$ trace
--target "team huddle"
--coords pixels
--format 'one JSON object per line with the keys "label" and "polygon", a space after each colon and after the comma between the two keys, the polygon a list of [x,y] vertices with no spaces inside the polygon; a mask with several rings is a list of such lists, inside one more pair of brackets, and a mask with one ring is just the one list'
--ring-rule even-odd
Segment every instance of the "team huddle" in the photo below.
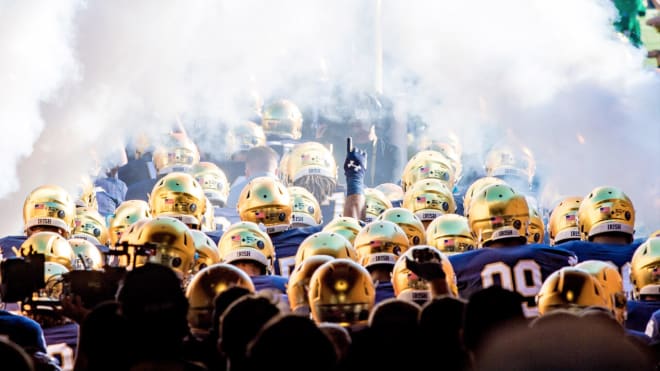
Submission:
{"label": "team huddle", "polygon": [[[98,205],[110,192],[102,187],[72,196],[60,186],[50,184],[37,187],[26,197],[23,210],[24,235],[0,238],[3,258],[28,260],[43,254],[43,281],[31,295],[19,299],[16,311],[38,321],[44,330],[49,353],[60,359],[64,368],[70,367],[75,350],[77,330],[67,311],[77,293],[66,277],[73,271],[131,271],[150,264],[164,265],[176,272],[189,303],[188,324],[192,335],[202,340],[212,332],[214,303],[219,294],[235,286],[254,292],[269,292],[285,310],[310,318],[317,324],[335,323],[348,328],[366,324],[375,305],[394,298],[421,305],[443,295],[466,299],[483,289],[496,285],[519,294],[525,317],[532,319],[559,309],[578,310],[597,307],[612,315],[624,328],[641,333],[660,304],[660,232],[635,240],[635,207],[623,190],[610,186],[597,186],[587,196],[569,195],[561,198],[547,214],[538,208],[532,195],[526,193],[533,185],[527,152],[513,147],[496,147],[486,158],[485,174],[471,178],[463,172],[459,151],[449,142],[434,142],[409,158],[398,183],[364,184],[369,168],[365,152],[349,143],[344,164],[345,190],[338,185],[337,155],[318,141],[300,141],[298,115],[291,114],[289,106],[280,104],[264,113],[265,126],[248,123],[231,132],[240,149],[233,161],[246,162],[246,176],[231,183],[223,170],[215,161],[200,161],[200,153],[185,132],[173,132],[139,161],[154,166],[156,176],[144,174],[128,184],[121,201],[109,209]],[[63,342],[60,330],[68,326],[73,332]],[[72,348],[68,354],[57,347],[62,342]],[[79,306],[91,311],[93,303],[80,302]],[[277,143],[277,152],[266,143]]]}

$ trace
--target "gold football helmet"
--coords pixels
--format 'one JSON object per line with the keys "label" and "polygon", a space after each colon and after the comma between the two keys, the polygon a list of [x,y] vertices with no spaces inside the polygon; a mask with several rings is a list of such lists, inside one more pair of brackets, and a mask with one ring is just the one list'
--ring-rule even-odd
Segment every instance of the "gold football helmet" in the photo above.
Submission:
{"label": "gold football helmet", "polygon": [[139,229],[134,245],[139,246],[149,251],[148,262],[165,265],[171,268],[183,278],[187,277],[193,268],[195,251],[194,239],[187,225],[177,219],[166,216],[159,216],[145,222]]}
{"label": "gold football helmet", "polygon": [[358,254],[361,266],[368,267],[378,264],[385,264],[394,265],[400,255],[404,253],[409,247],[408,238],[403,230],[395,223],[385,220],[378,220],[367,224],[356,236],[354,246]]}
{"label": "gold football helmet", "polygon": [[194,275],[191,281],[186,288],[186,296],[189,302],[189,306],[187,318],[193,334],[198,335],[207,335],[212,328],[213,320],[212,316],[214,308],[214,301],[217,296],[228,289],[235,286],[245,288],[251,292],[255,292],[255,288],[249,276],[242,270],[230,264],[217,263],[204,268]]}
{"label": "gold football helmet", "polygon": [[323,227],[323,231],[336,233],[341,235],[348,239],[351,244],[354,244],[355,238],[359,232],[362,228],[362,227],[358,219],[351,217],[336,217]]}
{"label": "gold football helmet", "polygon": [[286,165],[288,169],[287,172],[288,176],[287,183],[291,184],[303,177],[309,175],[317,175],[329,178],[336,182],[337,178],[337,165],[334,156],[330,150],[320,143],[316,142],[297,143],[289,153]]}
{"label": "gold football helmet", "polygon": [[109,228],[108,232],[109,236],[109,241],[111,246],[117,246],[122,234],[130,225],[139,220],[152,218],[148,203],[142,200],[126,200],[117,207],[113,215],[109,217]]}
{"label": "gold football helmet", "polygon": [[493,184],[506,184],[506,182],[500,178],[492,177],[486,176],[488,177],[482,177],[476,180],[470,185],[465,193],[463,200],[463,215],[467,217],[469,213],[471,202],[473,197],[481,191],[481,189]]}
{"label": "gold football helmet", "polygon": [[402,207],[395,208],[391,208],[383,212],[376,220],[386,220],[396,223],[406,234],[409,241],[409,246],[421,245],[426,244],[426,234],[424,226],[419,218],[411,211]]}
{"label": "gold football helmet", "polygon": [[497,177],[511,178],[524,180],[528,186],[532,184],[536,169],[536,163],[532,152],[527,147],[502,143],[496,145],[490,149],[486,156],[485,163],[485,171],[488,176]]}
{"label": "gold football helmet", "polygon": [[45,254],[45,262],[52,262],[60,264],[70,270],[72,269],[75,256],[72,248],[68,241],[62,236],[54,232],[42,231],[34,233],[25,240],[21,245],[16,255],[23,257],[34,254]]}
{"label": "gold football helmet", "polygon": [[231,225],[223,234],[218,243],[218,248],[220,260],[225,263],[231,263],[236,261],[245,260],[253,261],[263,265],[266,274],[273,274],[274,270],[275,252],[270,236],[259,228],[259,226],[251,222],[240,222]]}
{"label": "gold football helmet", "polygon": [[64,237],[68,239],[72,227],[75,214],[75,204],[73,199],[69,193],[61,187],[56,185],[44,185],[36,188],[26,197],[23,208],[24,232],[29,235],[34,227],[47,227],[59,229]]}
{"label": "gold football helmet", "polygon": [[445,214],[456,212],[456,205],[452,193],[443,182],[437,179],[425,179],[414,184],[408,188],[405,194],[403,202],[403,207],[410,210],[417,215],[422,222],[429,222],[439,216]]}
{"label": "gold football helmet", "polygon": [[588,273],[583,270],[572,267],[564,267],[556,271],[546,278],[536,298],[538,306],[539,315],[544,315],[556,309],[580,310],[587,307],[591,307],[595,306],[610,309],[610,300],[605,291],[598,281]]}
{"label": "gold football helmet", "polygon": [[431,150],[425,150],[417,153],[409,160],[404,168],[401,182],[404,193],[417,182],[421,180],[432,179],[436,179],[443,183],[448,189],[452,189],[455,181],[455,176],[451,162],[447,157],[440,152]]}
{"label": "gold football helmet", "polygon": [[230,134],[232,141],[236,146],[236,150],[241,151],[246,151],[253,147],[266,145],[266,137],[263,128],[259,125],[251,121],[247,121],[233,127],[232,128]]}
{"label": "gold football helmet", "polygon": [[337,233],[320,231],[310,235],[301,242],[299,247],[295,256],[295,266],[298,266],[304,260],[311,256],[318,255],[326,255],[335,258],[346,258],[358,262],[358,254],[349,241],[344,237]]}
{"label": "gold football helmet", "polygon": [[243,189],[239,197],[238,205],[237,209],[241,220],[252,222],[258,224],[263,224],[266,228],[267,233],[274,233],[283,231],[289,228],[291,223],[292,208],[290,195],[287,189],[281,182],[274,178],[270,177],[258,177],[251,180]]}
{"label": "gold football helmet", "polygon": [[69,243],[72,248],[75,257],[72,263],[73,270],[102,270],[104,265],[104,259],[102,254],[98,247],[88,240],[79,238],[73,238],[68,240]]}
{"label": "gold football helmet", "polygon": [[660,238],[655,237],[648,239],[637,248],[634,253],[631,262],[630,273],[630,277],[633,287],[633,296],[635,300],[639,300],[644,296],[660,296]]}
{"label": "gold football helmet", "polygon": [[623,233],[629,235],[631,242],[634,234],[635,212],[632,202],[624,192],[615,187],[607,186],[595,188],[590,194],[586,196],[580,204],[578,212],[578,224],[580,231],[582,240],[588,241],[594,236],[602,233],[615,232]]}
{"label": "gold football helmet", "polygon": [[266,135],[274,135],[282,138],[291,139],[300,139],[302,135],[303,116],[299,108],[292,102],[288,100],[282,99],[269,104],[264,110],[262,117],[262,126]]}
{"label": "gold football helmet", "polygon": [[459,253],[475,249],[476,243],[470,231],[467,218],[461,215],[455,214],[446,214],[438,217],[432,221],[427,228],[426,232],[428,244],[436,248],[443,253],[450,255],[455,253]]}
{"label": "gold football helmet", "polygon": [[544,223],[542,217],[536,208],[534,208],[528,201],[529,209],[529,222],[528,229],[527,240],[529,244],[542,243],[544,239],[545,235],[545,228]]}
{"label": "gold football helmet", "polygon": [[185,133],[179,132],[173,132],[168,134],[160,145],[157,145],[152,154],[152,160],[155,167],[159,174],[163,174],[171,172],[187,172],[196,164],[200,161],[200,154],[196,145]]}
{"label": "gold football helmet", "polygon": [[521,240],[520,244],[524,244],[528,241],[526,237],[529,220],[529,208],[525,197],[515,191],[507,185],[494,184],[482,189],[472,200],[468,221],[472,233],[479,247],[484,247],[497,240],[517,237]]}
{"label": "gold football helmet", "polygon": [[610,298],[611,309],[619,323],[623,325],[626,318],[626,298],[623,286],[623,279],[616,266],[611,263],[597,260],[589,260],[576,264],[574,268],[582,269],[594,277],[600,284],[604,290],[606,295]]}
{"label": "gold football helmet", "polygon": [[403,200],[404,196],[404,192],[401,186],[393,183],[382,183],[375,187],[375,189],[381,191],[392,204],[396,203],[400,204]]}
{"label": "gold football helmet", "polygon": [[375,220],[386,210],[392,208],[392,205],[390,201],[382,192],[377,190],[374,188],[365,188],[364,192],[365,194],[365,222],[370,222]]}
{"label": "gold football helmet", "polygon": [[311,278],[314,272],[323,264],[334,259],[331,255],[314,255],[306,258],[300,263],[295,265],[296,267],[290,275],[287,286],[287,295],[291,311],[295,313],[309,314],[310,308],[308,295]]}
{"label": "gold football helmet", "polygon": [[74,226],[72,232],[72,238],[79,238],[87,240],[98,245],[106,245],[108,242],[108,227],[107,229],[105,218],[95,209],[87,207],[77,207],[74,219]]}
{"label": "gold football helmet", "polygon": [[445,255],[433,247],[428,245],[418,245],[410,248],[398,259],[394,266],[392,273],[392,283],[395,296],[399,299],[415,302],[421,305],[430,300],[432,296],[430,285],[427,281],[419,277],[407,268],[406,262],[406,258],[419,263],[429,263],[434,262],[440,264],[445,275],[449,287],[449,291],[456,297],[458,297],[458,290],[456,282],[456,275],[450,262]]}
{"label": "gold football helmet", "polygon": [[444,138],[438,139],[430,139],[428,136],[421,139],[419,146],[423,150],[431,150],[439,152],[447,158],[452,166],[452,169],[457,182],[461,177],[462,171],[461,154],[462,156],[462,148],[458,138],[456,135],[450,134]]}
{"label": "gold football helmet", "polygon": [[347,259],[336,259],[325,263],[318,267],[311,278],[308,299],[313,320],[318,324],[325,322],[337,323],[344,327],[358,324],[366,324],[370,313],[374,306],[375,300],[375,288],[368,271],[357,263]]}
{"label": "gold football helmet", "polygon": [[175,218],[180,220],[187,225],[195,229],[200,229],[203,217],[207,206],[204,191],[199,183],[189,173],[176,172],[172,172],[160,179],[153,188],[149,199],[150,211],[154,217],[166,216]]}
{"label": "gold football helmet", "polygon": [[551,212],[548,224],[548,228],[550,244],[554,246],[567,241],[580,239],[580,234],[578,226],[578,210],[583,197],[572,196],[562,199],[560,202]]}
{"label": "gold football helmet", "polygon": [[203,232],[198,230],[190,230],[193,237],[193,241],[195,248],[194,262],[193,269],[193,274],[198,272],[203,269],[216,263],[220,262],[220,258],[218,248],[214,241],[207,235]]}
{"label": "gold football helmet", "polygon": [[205,195],[214,206],[224,207],[226,203],[230,188],[228,180],[224,172],[214,163],[205,161],[197,163],[192,169],[191,172],[204,191]]}
{"label": "gold football helmet", "polygon": [[319,203],[311,192],[302,187],[294,186],[289,186],[288,189],[292,202],[293,207],[292,218],[292,226],[297,227],[314,226],[322,224],[322,218],[321,209]]}

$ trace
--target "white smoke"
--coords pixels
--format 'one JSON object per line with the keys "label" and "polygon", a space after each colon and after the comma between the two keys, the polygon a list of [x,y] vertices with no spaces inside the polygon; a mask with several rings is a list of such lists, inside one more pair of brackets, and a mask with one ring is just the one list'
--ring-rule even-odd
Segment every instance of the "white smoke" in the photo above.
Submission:
{"label": "white smoke", "polygon": [[[243,116],[236,104],[249,90],[257,90],[265,98],[290,97],[302,107],[315,103],[326,80],[370,89],[373,72],[373,16],[377,1],[250,0],[246,1],[93,1],[50,4],[23,1],[2,7],[1,44],[23,46],[0,50],[0,70],[7,81],[0,88],[0,113],[6,133],[2,136],[4,180],[0,181],[0,207],[5,217],[0,231],[4,234],[19,232],[22,200],[33,187],[48,182],[72,188],[91,166],[90,149],[102,156],[141,131],[153,136],[168,130],[177,116],[206,133],[198,144],[206,151],[226,152],[226,125],[237,125]],[[660,227],[660,177],[651,170],[658,169],[659,108],[652,98],[660,86],[656,74],[643,68],[643,53],[617,40],[610,25],[615,11],[608,0],[469,1],[382,1],[385,94],[398,97],[406,110],[422,116],[437,133],[455,132],[461,138],[464,153],[482,154],[486,146],[506,133],[526,143],[535,153],[543,180],[555,182],[558,193],[584,195],[592,188],[605,183],[622,187],[639,208],[639,221]],[[585,144],[578,144],[577,135],[583,135]]]}

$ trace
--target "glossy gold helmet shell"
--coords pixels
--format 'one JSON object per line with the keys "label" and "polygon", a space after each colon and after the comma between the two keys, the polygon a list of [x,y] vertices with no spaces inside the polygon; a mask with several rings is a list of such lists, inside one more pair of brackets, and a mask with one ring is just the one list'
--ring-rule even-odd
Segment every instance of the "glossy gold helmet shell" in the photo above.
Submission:
{"label": "glossy gold helmet shell", "polygon": [[476,243],[470,231],[467,218],[461,215],[455,214],[446,214],[438,217],[429,224],[426,231],[428,244],[436,248],[443,253],[449,255],[476,249]]}
{"label": "glossy gold helmet shell", "polygon": [[292,273],[290,274],[287,287],[287,295],[291,311],[295,313],[299,313],[307,315],[310,311],[309,299],[308,295],[311,278],[314,272],[323,264],[334,259],[331,255],[313,255],[306,258],[296,266]]}
{"label": "glossy gold helmet shell", "polygon": [[18,256],[25,257],[34,254],[45,254],[45,262],[52,262],[60,264],[70,270],[73,268],[74,253],[72,248],[68,241],[62,236],[54,232],[42,231],[33,234],[22,243],[18,251]]}
{"label": "glossy gold helmet shell", "polygon": [[74,226],[72,232],[72,238],[79,238],[87,240],[98,245],[106,245],[108,242],[108,230],[105,219],[96,209],[85,207],[80,207],[76,209],[76,214],[74,218]]}
{"label": "glossy gold helmet shell", "polygon": [[177,219],[165,216],[160,216],[147,221],[139,228],[137,235],[136,240],[131,242],[136,246],[140,246],[151,251],[148,261],[154,263],[165,265],[171,268],[184,278],[188,276],[193,268],[195,251],[194,240],[189,228],[184,223]]}
{"label": "glossy gold helmet shell", "polygon": [[626,318],[626,298],[623,286],[623,279],[616,266],[611,263],[597,260],[588,260],[575,265],[575,268],[581,269],[587,272],[598,281],[604,290],[606,295],[610,298],[610,310],[614,313],[617,320],[623,326]]}
{"label": "glossy gold helmet shell", "polygon": [[471,203],[473,197],[481,191],[481,189],[493,184],[506,184],[506,182],[500,178],[492,177],[486,176],[488,177],[482,177],[476,180],[470,185],[465,193],[463,201],[463,215],[467,217],[468,216]]}
{"label": "glossy gold helmet shell", "polygon": [[407,192],[410,187],[417,182],[421,180],[432,179],[436,179],[442,182],[449,189],[453,188],[455,180],[455,174],[450,160],[440,152],[431,150],[425,150],[417,153],[409,160],[404,168],[401,181],[403,192]]}
{"label": "glossy gold helmet shell", "polygon": [[392,208],[392,204],[388,198],[380,191],[379,191],[374,188],[365,188],[364,192],[365,194],[365,222],[369,223],[370,222],[375,220],[386,210]]}
{"label": "glossy gold helmet shell", "polygon": [[378,220],[367,224],[356,236],[354,246],[358,253],[361,265],[365,267],[370,267],[371,265],[384,264],[394,265],[399,257],[409,248],[408,238],[403,230],[396,224],[392,222],[384,220]]}
{"label": "glossy gold helmet shell", "polygon": [[262,126],[264,131],[267,136],[273,135],[281,138],[290,139],[300,139],[302,135],[302,130],[303,118],[300,109],[292,102],[288,100],[282,99],[269,104],[264,110],[262,117]]}
{"label": "glossy gold helmet shell", "polygon": [[184,133],[178,132],[174,132],[167,135],[162,143],[156,146],[152,156],[152,160],[155,167],[159,174],[163,174],[171,172],[180,172],[189,171],[189,169],[200,161],[200,156],[198,148],[192,140]]}
{"label": "glossy gold helmet shell", "polygon": [[338,233],[319,231],[310,235],[302,241],[295,256],[295,266],[298,266],[304,260],[311,256],[320,255],[326,255],[335,258],[346,258],[354,261],[358,261],[358,256],[356,251],[348,240]]}
{"label": "glossy gold helmet shell", "polygon": [[198,230],[190,230],[192,235],[195,248],[195,252],[193,270],[193,274],[198,272],[203,269],[216,263],[220,262],[220,258],[218,248],[217,246],[211,238],[203,232]]}
{"label": "glossy gold helmet shell", "polygon": [[524,196],[516,192],[508,185],[495,184],[482,189],[473,199],[468,218],[469,225],[473,235],[479,247],[483,247],[494,241],[510,238],[521,238],[521,245],[526,243],[527,228],[529,223],[529,206]]}
{"label": "glossy gold helmet shell", "polygon": [[72,248],[75,257],[72,263],[73,270],[102,270],[104,265],[104,259],[102,254],[98,247],[88,240],[77,238],[73,238],[68,240],[69,243]]}
{"label": "glossy gold helmet shell", "polygon": [[418,216],[420,220],[424,222],[433,220],[441,215],[456,212],[456,205],[452,193],[443,182],[437,179],[425,179],[416,183],[409,187],[404,196],[403,207],[410,210]]}
{"label": "glossy gold helmet shell", "polygon": [[588,241],[594,236],[599,234],[611,232],[623,233],[629,235],[631,240],[634,234],[635,212],[632,202],[626,194],[618,188],[609,186],[595,188],[590,194],[586,196],[580,204],[578,212],[578,224],[580,231],[582,240]]}
{"label": "glossy gold helmet shell", "polygon": [[281,182],[274,178],[270,177],[258,177],[251,180],[243,189],[240,195],[237,208],[241,220],[264,225],[268,233],[273,233],[282,231],[288,229],[291,223],[292,208],[290,195],[287,189]]}
{"label": "glossy gold helmet shell", "polygon": [[140,230],[144,224],[151,220],[151,218],[137,220],[125,229],[120,238],[118,243],[115,247],[115,250],[122,250],[126,255],[116,257],[115,266],[126,267],[129,271],[134,267],[138,267],[144,265],[147,261],[148,256],[137,243]]}
{"label": "glossy gold helmet shell", "polygon": [[583,198],[576,196],[563,198],[560,202],[551,212],[548,224],[548,228],[550,243],[552,245],[557,245],[563,242],[580,239],[580,235],[578,225],[578,212],[580,204]]}
{"label": "glossy gold helmet shell", "polygon": [[381,191],[385,196],[392,204],[396,203],[399,204],[403,201],[404,193],[402,187],[396,184],[392,183],[382,183],[375,187],[375,189]]}
{"label": "glossy gold helmet shell", "polygon": [[297,227],[314,226],[322,224],[322,215],[320,206],[313,194],[303,187],[293,186],[289,186],[288,190],[291,198],[293,211],[292,212],[292,226]]}
{"label": "glossy gold helmet shell", "polygon": [[630,277],[633,287],[633,296],[635,300],[640,300],[644,295],[655,296],[660,296],[660,237],[654,237],[648,239],[637,248],[634,253],[631,262],[630,273]]}
{"label": "glossy gold helmet shell", "polygon": [[191,281],[187,286],[185,294],[189,303],[188,315],[187,317],[189,325],[195,334],[206,334],[211,330],[213,322],[212,316],[214,308],[214,301],[217,296],[228,289],[236,286],[244,288],[251,292],[255,292],[255,288],[249,276],[242,270],[232,265],[228,264],[219,263],[204,268],[194,275]]}
{"label": "glossy gold helmet shell", "polygon": [[189,173],[173,172],[166,175],[155,184],[149,198],[149,202],[151,214],[155,217],[165,216],[175,218],[180,220],[187,225],[191,226],[195,229],[200,229],[205,211],[207,206],[204,191],[199,183]]}
{"label": "glossy gold helmet shell", "polygon": [[595,278],[583,270],[572,267],[564,267],[554,272],[546,278],[536,298],[539,314],[544,315],[556,309],[580,310],[584,308],[595,306],[610,309],[609,299],[605,291]]}
{"label": "glossy gold helmet shell", "polygon": [[149,205],[146,201],[140,200],[126,200],[119,205],[115,210],[114,214],[109,219],[109,230],[108,230],[110,245],[115,246],[117,245],[123,232],[132,224],[139,220],[152,218]]}
{"label": "glossy gold helmet shell", "polygon": [[419,277],[407,268],[406,262],[406,258],[419,263],[435,263],[440,264],[445,275],[449,290],[454,296],[458,297],[458,290],[456,282],[456,275],[450,262],[446,256],[432,246],[426,245],[418,245],[410,248],[398,259],[394,266],[392,273],[392,283],[395,295],[398,299],[415,302],[421,305],[432,299],[431,288],[429,282]]}
{"label": "glossy gold helmet shell", "polygon": [[308,299],[313,320],[318,324],[325,322],[337,323],[343,326],[349,326],[357,324],[366,324],[370,313],[374,306],[375,300],[375,289],[369,273],[364,267],[348,259],[337,259],[325,263],[318,267],[311,278]]}
{"label": "glossy gold helmet shell", "polygon": [[195,179],[201,186],[207,199],[215,206],[224,207],[226,203],[230,188],[228,180],[224,172],[214,163],[204,161],[198,163],[192,168],[191,173]]}
{"label": "glossy gold helmet shell", "polygon": [[536,208],[535,208],[529,203],[529,211],[530,221],[528,227],[527,242],[531,244],[543,243],[545,235],[545,226],[542,217]]}
{"label": "glossy gold helmet shell", "polygon": [[218,248],[220,259],[223,263],[231,263],[236,261],[245,260],[256,262],[262,265],[268,274],[274,273],[275,250],[270,237],[254,223],[250,222],[240,222],[231,225],[223,234],[218,243]]}
{"label": "glossy gold helmet shell", "polygon": [[522,146],[502,143],[496,145],[487,153],[485,161],[485,171],[488,176],[499,177],[522,179],[529,185],[531,185],[536,171],[536,163],[531,150]]}
{"label": "glossy gold helmet shell", "polygon": [[346,238],[353,244],[357,235],[362,228],[359,220],[352,217],[345,217],[336,217],[325,225],[325,227],[323,227],[323,231],[336,233],[340,234]]}
{"label": "glossy gold helmet shell", "polygon": [[247,121],[233,127],[230,132],[231,138],[238,151],[246,151],[257,146],[262,146],[266,144],[266,137],[263,128],[259,125],[251,121]]}
{"label": "glossy gold helmet shell", "polygon": [[56,301],[59,301],[63,293],[63,286],[64,274],[69,273],[70,270],[63,265],[50,261],[46,261],[44,264],[44,278],[45,286],[42,292],[40,292],[39,299],[45,298]]}
{"label": "glossy gold helmet shell", "polygon": [[406,234],[409,241],[409,246],[421,245],[426,244],[426,234],[424,226],[421,220],[411,211],[402,207],[397,207],[395,208],[391,208],[383,212],[377,219],[380,220],[386,220],[396,223]]}
{"label": "glossy gold helmet shell", "polygon": [[61,187],[56,185],[43,185],[36,188],[26,197],[23,208],[23,212],[24,230],[26,234],[34,227],[42,226],[45,227],[55,227],[61,230],[64,237],[68,238],[72,227],[75,214],[75,205],[74,201],[69,193]]}
{"label": "glossy gold helmet shell", "polygon": [[336,182],[337,178],[337,165],[335,159],[330,150],[320,143],[316,142],[306,142],[304,143],[296,144],[288,154],[287,164],[288,183],[292,184],[303,177],[309,175],[322,176],[331,179]]}

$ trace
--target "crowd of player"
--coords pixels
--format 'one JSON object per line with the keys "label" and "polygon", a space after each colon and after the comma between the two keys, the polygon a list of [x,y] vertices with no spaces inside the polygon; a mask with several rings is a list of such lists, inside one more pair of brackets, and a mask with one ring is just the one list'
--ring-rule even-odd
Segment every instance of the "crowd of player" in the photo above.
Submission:
{"label": "crowd of player", "polygon": [[[24,235],[0,238],[5,267],[14,259],[34,262],[43,254],[43,276],[33,292],[0,312],[0,332],[9,335],[0,345],[0,362],[19,370],[21,362],[48,369],[106,370],[130,369],[189,370],[204,369],[354,369],[365,366],[381,368],[485,369],[578,368],[655,369],[660,297],[660,231],[635,240],[635,207],[624,191],[612,186],[596,186],[587,196],[571,195],[559,199],[547,215],[538,208],[532,194],[534,170],[527,150],[514,147],[495,147],[486,157],[483,173],[471,178],[463,172],[460,149],[449,141],[431,143],[408,159],[400,178],[368,188],[369,154],[349,140],[343,165],[345,185],[338,182],[337,154],[319,141],[301,141],[302,115],[291,101],[278,101],[265,109],[261,124],[250,122],[233,130],[231,139],[241,147],[227,163],[204,158],[185,131],[171,132],[146,155],[134,157],[92,190],[75,195],[52,183],[35,188],[26,198],[23,211]],[[120,272],[117,291],[94,303],[76,290],[81,286],[72,271]],[[496,351],[506,345],[491,334],[507,330],[506,338],[519,346],[504,353]],[[245,165],[245,177],[228,176],[222,164]],[[13,275],[2,271],[3,294],[11,293]],[[534,339],[552,344],[544,356],[528,342]],[[118,194],[99,185],[119,182],[126,184]],[[87,286],[86,292],[104,289]]]}

